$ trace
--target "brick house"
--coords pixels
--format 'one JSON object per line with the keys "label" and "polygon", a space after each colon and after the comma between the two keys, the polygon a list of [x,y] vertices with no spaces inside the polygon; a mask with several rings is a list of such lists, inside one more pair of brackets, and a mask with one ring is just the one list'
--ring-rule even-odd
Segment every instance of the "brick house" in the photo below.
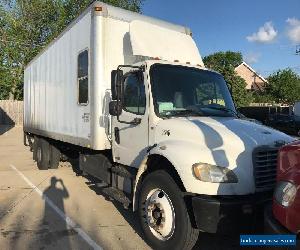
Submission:
{"label": "brick house", "polygon": [[266,86],[267,82],[267,80],[260,75],[252,68],[247,64],[244,62],[243,61],[240,65],[235,68],[235,72],[246,81],[247,84],[246,89],[249,90],[259,91],[263,91]]}

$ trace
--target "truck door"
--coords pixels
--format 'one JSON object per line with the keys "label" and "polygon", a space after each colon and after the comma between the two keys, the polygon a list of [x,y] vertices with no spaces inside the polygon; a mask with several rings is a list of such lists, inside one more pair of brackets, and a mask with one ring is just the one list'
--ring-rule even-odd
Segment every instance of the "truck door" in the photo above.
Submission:
{"label": "truck door", "polygon": [[[122,113],[119,117],[119,122],[116,116],[112,116],[113,157],[115,162],[119,162],[119,163],[137,168],[147,153],[148,143],[148,112],[147,105],[148,101],[146,95],[148,88],[145,86],[143,81],[133,72],[125,75],[123,81],[124,86],[123,95]],[[135,124],[126,124],[132,122],[135,121]]]}

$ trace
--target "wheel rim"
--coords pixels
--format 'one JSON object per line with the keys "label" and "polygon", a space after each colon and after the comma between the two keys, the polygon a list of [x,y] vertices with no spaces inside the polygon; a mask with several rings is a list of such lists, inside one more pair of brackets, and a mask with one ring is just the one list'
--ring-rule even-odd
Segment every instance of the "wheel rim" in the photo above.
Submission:
{"label": "wheel rim", "polygon": [[155,237],[161,240],[165,241],[171,238],[175,230],[175,213],[173,205],[171,200],[168,196],[163,190],[159,189],[152,189],[148,194],[145,202],[145,206],[143,210],[145,214],[144,215],[147,224],[150,230]]}
{"label": "wheel rim", "polygon": [[40,162],[41,162],[42,156],[42,151],[40,147],[38,147],[37,150],[37,161]]}

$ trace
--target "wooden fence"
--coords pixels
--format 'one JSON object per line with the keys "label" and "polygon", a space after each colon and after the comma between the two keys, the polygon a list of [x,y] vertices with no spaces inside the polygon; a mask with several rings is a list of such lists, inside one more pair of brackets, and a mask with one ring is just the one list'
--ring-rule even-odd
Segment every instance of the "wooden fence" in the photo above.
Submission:
{"label": "wooden fence", "polygon": [[23,125],[23,101],[2,100],[1,100],[0,101],[0,125],[14,125],[19,126]]}

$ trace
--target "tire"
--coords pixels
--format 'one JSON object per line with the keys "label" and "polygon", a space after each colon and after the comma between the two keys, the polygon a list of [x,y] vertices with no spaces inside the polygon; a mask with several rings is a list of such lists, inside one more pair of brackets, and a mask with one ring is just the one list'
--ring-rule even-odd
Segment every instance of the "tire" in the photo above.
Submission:
{"label": "tire", "polygon": [[36,161],[37,161],[37,147],[39,139],[37,136],[34,136],[33,149],[33,160]]}
{"label": "tire", "polygon": [[50,153],[49,168],[52,169],[57,169],[59,165],[61,154],[58,148],[53,145],[50,145]]}
{"label": "tire", "polygon": [[48,142],[45,139],[39,138],[37,142],[36,155],[36,159],[38,168],[41,170],[46,170],[49,168],[50,152],[50,146]]}
{"label": "tire", "polygon": [[198,238],[199,230],[192,227],[190,217],[181,191],[171,176],[166,172],[162,170],[158,170],[146,176],[141,186],[138,205],[138,211],[141,227],[145,238],[148,244],[154,249],[192,249]]}

